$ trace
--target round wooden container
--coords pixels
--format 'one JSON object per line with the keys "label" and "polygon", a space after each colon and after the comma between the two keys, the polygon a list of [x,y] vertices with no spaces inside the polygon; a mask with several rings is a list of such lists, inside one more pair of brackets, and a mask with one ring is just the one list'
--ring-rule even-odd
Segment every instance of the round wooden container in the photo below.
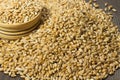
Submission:
{"label": "round wooden container", "polygon": [[32,31],[39,25],[40,21],[40,14],[38,15],[33,19],[25,23],[21,23],[9,24],[0,23],[0,38],[9,39],[17,39],[26,35],[27,35]]}
{"label": "round wooden container", "polygon": [[4,23],[0,23],[0,28],[1,30],[10,31],[19,31],[23,30],[28,29],[36,24],[40,19],[41,14],[38,14],[36,17],[29,21],[24,23],[16,23],[10,24]]}
{"label": "round wooden container", "polygon": [[17,32],[8,32],[1,30],[0,31],[0,38],[6,39],[13,40],[17,39],[30,34],[33,30],[39,26],[40,22],[39,22],[30,28],[29,29]]}

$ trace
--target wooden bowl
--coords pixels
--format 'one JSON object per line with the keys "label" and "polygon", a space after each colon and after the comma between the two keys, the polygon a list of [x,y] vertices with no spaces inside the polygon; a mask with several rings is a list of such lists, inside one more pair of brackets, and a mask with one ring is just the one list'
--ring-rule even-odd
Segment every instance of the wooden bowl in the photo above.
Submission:
{"label": "wooden bowl", "polygon": [[16,23],[10,24],[4,23],[0,23],[0,29],[6,31],[18,31],[25,30],[30,28],[40,21],[41,14],[38,14],[36,17],[27,22],[23,23]]}
{"label": "wooden bowl", "polygon": [[9,39],[17,39],[24,36],[29,34],[31,32],[39,25],[40,21],[41,14],[38,14],[36,17],[29,21],[24,23],[14,23],[12,24],[0,23],[0,38]]}
{"label": "wooden bowl", "polygon": [[8,32],[1,30],[0,31],[0,38],[6,39],[13,40],[23,37],[30,34],[33,30],[39,26],[40,22],[39,22],[30,28],[26,30],[24,30],[17,32]]}

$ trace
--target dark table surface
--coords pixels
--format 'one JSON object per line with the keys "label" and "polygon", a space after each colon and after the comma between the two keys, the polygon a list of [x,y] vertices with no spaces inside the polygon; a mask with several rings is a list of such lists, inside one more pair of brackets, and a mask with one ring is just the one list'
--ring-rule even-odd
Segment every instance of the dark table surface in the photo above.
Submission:
{"label": "dark table surface", "polygon": [[[113,5],[114,8],[117,9],[117,10],[118,11],[113,14],[114,16],[113,21],[117,26],[118,24],[119,30],[120,28],[120,0],[97,0],[98,4],[100,4],[100,7],[103,8],[104,8],[104,3],[107,2],[112,5]],[[2,72],[0,72],[0,80],[24,80],[22,79],[18,76],[14,78],[12,78],[7,75],[6,75]],[[120,80],[120,69],[118,69],[115,73],[114,75],[110,75],[105,79],[103,80]]]}

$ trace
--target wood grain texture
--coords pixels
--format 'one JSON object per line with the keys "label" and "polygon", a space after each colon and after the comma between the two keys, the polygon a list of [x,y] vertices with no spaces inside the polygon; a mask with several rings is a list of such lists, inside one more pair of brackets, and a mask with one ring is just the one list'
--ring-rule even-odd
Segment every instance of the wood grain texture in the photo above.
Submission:
{"label": "wood grain texture", "polygon": [[[118,25],[118,26],[120,30],[120,0],[97,0],[100,5],[101,8],[104,8],[104,3],[107,2],[112,5],[113,5],[113,7],[117,9],[117,13],[116,11],[114,14],[113,22],[117,25]],[[0,72],[0,80],[24,80],[22,79],[18,76],[14,78],[12,78],[7,75],[6,75],[2,72]],[[120,69],[118,69],[115,73],[114,75],[110,75],[105,79],[103,80],[120,80]]]}

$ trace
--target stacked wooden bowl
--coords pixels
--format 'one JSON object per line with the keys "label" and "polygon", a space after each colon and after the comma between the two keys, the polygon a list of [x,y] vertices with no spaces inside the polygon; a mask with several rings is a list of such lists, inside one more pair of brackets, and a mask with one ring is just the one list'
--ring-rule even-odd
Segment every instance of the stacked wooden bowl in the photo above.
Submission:
{"label": "stacked wooden bowl", "polygon": [[25,23],[18,23],[10,24],[4,23],[0,23],[0,38],[9,39],[17,39],[24,36],[29,34],[31,32],[39,25],[40,19],[40,15],[39,13],[36,17],[29,21]]}

